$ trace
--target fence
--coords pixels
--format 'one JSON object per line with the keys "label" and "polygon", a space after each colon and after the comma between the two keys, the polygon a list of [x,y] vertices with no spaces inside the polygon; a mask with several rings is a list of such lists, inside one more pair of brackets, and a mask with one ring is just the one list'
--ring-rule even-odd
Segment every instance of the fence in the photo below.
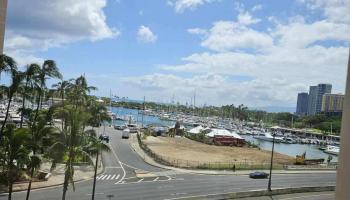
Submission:
{"label": "fence", "polygon": [[[264,169],[269,169],[270,167],[270,161],[267,161],[262,163],[248,162],[250,161],[238,162],[233,161],[231,162],[207,162],[193,161],[181,159],[176,159],[159,155],[154,152],[145,144],[142,141],[140,134],[137,134],[137,137],[140,148],[149,156],[159,163],[165,165],[179,168],[200,169],[224,170],[230,170],[237,169],[235,170]],[[274,163],[273,168],[276,169],[283,169],[284,165]]]}

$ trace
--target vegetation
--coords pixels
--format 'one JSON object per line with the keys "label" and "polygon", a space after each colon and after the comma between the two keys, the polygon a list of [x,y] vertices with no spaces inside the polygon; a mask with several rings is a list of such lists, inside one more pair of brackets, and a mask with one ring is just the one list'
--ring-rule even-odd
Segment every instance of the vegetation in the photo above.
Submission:
{"label": "vegetation", "polygon": [[[97,99],[89,94],[95,87],[89,86],[84,76],[69,80],[63,80],[55,61],[51,60],[46,60],[41,66],[37,64],[29,64],[23,72],[17,69],[16,63],[12,58],[5,55],[0,55],[0,74],[4,74],[9,75],[10,80],[9,84],[1,83],[0,90],[1,101],[6,102],[6,113],[4,122],[1,124],[0,135],[0,174],[1,172],[0,184],[7,187],[9,192],[8,199],[12,198],[13,183],[20,180],[28,180],[27,194],[26,199],[30,199],[30,194],[32,183],[44,159],[50,161],[52,171],[58,163],[65,164],[65,175],[62,194],[62,199],[64,200],[69,186],[74,189],[74,165],[77,161],[82,160],[91,164],[95,163],[95,181],[99,154],[100,152],[108,150],[108,146],[100,141],[97,137],[94,129],[88,127],[99,127],[103,121],[110,120],[105,106],[97,101]],[[21,115],[21,121],[17,126],[10,120],[9,113],[15,96],[20,96],[22,106],[18,111]],[[47,83],[47,79],[60,80],[52,88],[48,88]],[[43,105],[51,100],[52,106],[45,110]],[[28,103],[35,105],[33,109],[24,107]],[[53,104],[53,98],[60,98],[59,102]],[[96,156],[96,160],[91,160],[92,156]],[[58,119],[61,123],[55,123]]]}

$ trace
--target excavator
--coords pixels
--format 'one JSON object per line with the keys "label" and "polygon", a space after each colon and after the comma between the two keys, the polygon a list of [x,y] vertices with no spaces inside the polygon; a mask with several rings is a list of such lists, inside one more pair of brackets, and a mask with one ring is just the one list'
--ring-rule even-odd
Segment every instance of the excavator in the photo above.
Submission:
{"label": "excavator", "polygon": [[306,152],[305,152],[301,155],[296,155],[296,160],[295,164],[298,165],[310,165],[319,164],[323,163],[325,159],[321,158],[322,159],[306,159]]}

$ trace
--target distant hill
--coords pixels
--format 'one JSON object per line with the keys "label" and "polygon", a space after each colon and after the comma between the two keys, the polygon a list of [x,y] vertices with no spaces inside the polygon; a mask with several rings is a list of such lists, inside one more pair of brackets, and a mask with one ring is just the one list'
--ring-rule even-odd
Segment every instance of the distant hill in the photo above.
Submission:
{"label": "distant hill", "polygon": [[251,107],[248,109],[253,110],[262,110],[268,112],[274,112],[272,113],[279,112],[285,112],[294,113],[296,109],[295,107],[287,107],[271,106],[267,106],[265,107]]}

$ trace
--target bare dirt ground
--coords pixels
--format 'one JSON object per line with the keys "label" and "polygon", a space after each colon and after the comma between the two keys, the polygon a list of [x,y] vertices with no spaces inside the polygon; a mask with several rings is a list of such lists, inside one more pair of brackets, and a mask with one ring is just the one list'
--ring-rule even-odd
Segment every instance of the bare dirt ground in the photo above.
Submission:
{"label": "bare dirt ground", "polygon": [[[269,163],[271,156],[271,151],[260,150],[256,148],[239,147],[235,147],[219,146],[209,145],[191,140],[186,138],[180,138],[158,137],[148,136],[143,142],[155,153],[169,160],[173,159],[174,160],[178,159],[185,160],[202,163],[225,162],[229,163],[231,162],[256,164]],[[274,163],[279,164],[291,164],[296,160],[289,156],[281,154],[274,152]]]}

